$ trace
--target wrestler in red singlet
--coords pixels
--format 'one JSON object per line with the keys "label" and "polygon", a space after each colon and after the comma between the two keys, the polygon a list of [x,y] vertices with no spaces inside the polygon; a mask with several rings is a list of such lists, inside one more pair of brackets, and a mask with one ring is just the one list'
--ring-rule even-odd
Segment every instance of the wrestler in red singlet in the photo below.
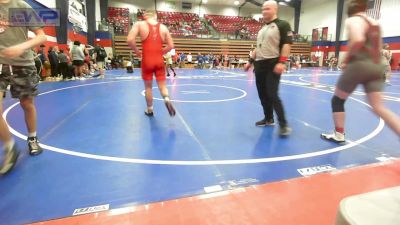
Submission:
{"label": "wrestler in red singlet", "polygon": [[165,67],[163,57],[163,42],[160,35],[160,23],[153,25],[146,21],[147,26],[148,24],[149,33],[146,39],[142,43],[142,76],[143,80],[152,80],[153,76],[153,73],[155,73],[156,80],[166,80],[165,71]]}
{"label": "wrestler in red singlet", "polygon": [[[170,100],[166,84],[165,69],[163,55],[174,48],[173,40],[166,26],[157,22],[157,15],[155,11],[149,10],[144,13],[145,21],[139,21],[134,24],[128,35],[127,40],[128,45],[133,49],[138,58],[142,57],[142,77],[144,81],[145,89],[145,96],[147,108],[144,113],[148,116],[153,116],[153,87],[152,89],[153,81],[153,73],[155,73],[157,83],[160,93],[163,98],[166,107],[170,116],[175,116],[175,110]],[[136,41],[137,36],[142,40],[142,47],[143,53],[138,49]],[[166,47],[162,48],[165,41]]]}

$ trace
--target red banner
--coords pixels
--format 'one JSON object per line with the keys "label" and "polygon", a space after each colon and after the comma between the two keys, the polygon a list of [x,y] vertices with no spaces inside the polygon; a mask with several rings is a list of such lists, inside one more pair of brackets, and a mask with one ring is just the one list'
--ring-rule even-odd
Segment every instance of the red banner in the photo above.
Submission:
{"label": "red banner", "polygon": [[319,41],[319,33],[318,29],[313,29],[312,34],[312,41]]}
{"label": "red banner", "polygon": [[324,27],[323,29],[322,27],[322,39],[323,41],[327,41],[328,39],[328,27]]}

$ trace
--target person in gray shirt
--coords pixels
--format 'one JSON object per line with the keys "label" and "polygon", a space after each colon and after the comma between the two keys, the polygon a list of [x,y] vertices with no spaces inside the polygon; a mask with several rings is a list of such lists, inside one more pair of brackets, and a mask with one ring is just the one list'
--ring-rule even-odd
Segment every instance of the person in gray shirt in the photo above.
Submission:
{"label": "person in gray shirt", "polygon": [[84,54],[84,50],[80,45],[82,44],[78,41],[74,41],[73,45],[70,51],[70,57],[72,61],[72,63],[74,67],[75,77],[78,78],[82,77],[82,72],[83,74],[82,68],[83,70],[85,56]]}
{"label": "person in gray shirt", "polygon": [[[37,73],[34,62],[33,54],[31,50],[33,47],[38,46],[45,42],[47,38],[42,28],[28,25],[12,26],[12,21],[9,20],[11,12],[15,9],[31,9],[31,6],[24,1],[20,0],[0,0],[0,90],[3,94],[7,91],[7,86],[11,84],[11,94],[13,98],[18,98],[25,115],[25,120],[28,132],[28,146],[30,155],[37,155],[41,153],[42,149],[39,144],[36,133],[36,109],[34,103],[34,98],[38,93],[37,86],[40,79]],[[8,173],[15,165],[19,154],[14,140],[11,134],[4,118],[0,116],[0,140],[3,144],[4,151],[5,155],[4,160],[0,168],[0,174]],[[33,39],[28,39],[28,32],[30,30],[36,35]],[[0,98],[1,105],[3,98]],[[1,106],[1,113],[4,111]]]}
{"label": "person in gray shirt", "polygon": [[67,79],[71,76],[68,73],[68,59],[63,49],[61,49],[58,54],[59,66],[59,71],[62,75],[64,80],[65,79]]}

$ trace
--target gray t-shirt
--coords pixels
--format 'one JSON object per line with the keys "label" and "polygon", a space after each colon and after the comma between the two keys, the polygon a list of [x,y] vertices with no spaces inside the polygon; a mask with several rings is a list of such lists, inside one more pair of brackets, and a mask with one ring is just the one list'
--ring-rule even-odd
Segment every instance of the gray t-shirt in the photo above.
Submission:
{"label": "gray t-shirt", "polygon": [[280,56],[281,50],[284,44],[292,44],[292,32],[289,23],[278,18],[263,26],[261,30],[258,33],[257,39],[256,54],[256,60],[260,60],[276,58]]}
{"label": "gray t-shirt", "polygon": [[67,63],[68,62],[67,55],[66,57],[65,53],[59,53],[58,56],[59,62],[62,63]]}
{"label": "gray t-shirt", "polygon": [[[23,43],[28,40],[28,30],[33,31],[40,28],[42,27],[26,27],[21,26],[17,27],[11,27],[9,21],[9,9],[18,8],[33,8],[23,0],[10,0],[10,3],[0,3],[0,51],[12,46]],[[22,55],[12,59],[0,56],[0,64],[8,64],[18,66],[29,66],[34,65],[34,61],[32,52],[30,49],[25,51]]]}
{"label": "gray t-shirt", "polygon": [[72,61],[73,60],[78,60],[82,61],[86,58],[85,57],[83,50],[80,46],[74,45],[73,46],[71,50]]}

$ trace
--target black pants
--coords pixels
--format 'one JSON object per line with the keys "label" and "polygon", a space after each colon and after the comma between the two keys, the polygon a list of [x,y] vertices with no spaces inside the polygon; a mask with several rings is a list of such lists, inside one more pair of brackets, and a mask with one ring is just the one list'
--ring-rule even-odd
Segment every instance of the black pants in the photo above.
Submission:
{"label": "black pants", "polygon": [[65,78],[70,79],[73,77],[75,77],[75,68],[72,64],[68,64],[67,69],[67,77]]}
{"label": "black pants", "polygon": [[58,73],[59,73],[58,68],[59,70],[59,66],[57,62],[56,64],[51,64],[51,77],[57,77]]}
{"label": "black pants", "polygon": [[173,64],[168,64],[166,68],[167,75],[169,76],[169,74],[168,67],[173,73],[175,77],[176,75],[176,73],[172,65]]}
{"label": "black pants", "polygon": [[262,104],[265,117],[268,120],[273,119],[273,110],[277,115],[280,126],[286,126],[287,122],[285,117],[284,110],[281,100],[278,94],[279,90],[279,86],[281,75],[277,74],[273,72],[275,66],[278,62],[279,58],[275,58],[273,59],[269,59],[257,61],[254,63],[256,82],[257,89],[261,104]]}
{"label": "black pants", "polygon": [[40,60],[36,60],[35,58],[35,66],[37,70],[37,74],[41,77],[41,75],[40,72],[41,74],[42,64]]}
{"label": "black pants", "polygon": [[61,62],[63,63],[59,63],[59,72],[63,75],[63,79],[66,79],[68,76],[68,64],[65,62]]}

